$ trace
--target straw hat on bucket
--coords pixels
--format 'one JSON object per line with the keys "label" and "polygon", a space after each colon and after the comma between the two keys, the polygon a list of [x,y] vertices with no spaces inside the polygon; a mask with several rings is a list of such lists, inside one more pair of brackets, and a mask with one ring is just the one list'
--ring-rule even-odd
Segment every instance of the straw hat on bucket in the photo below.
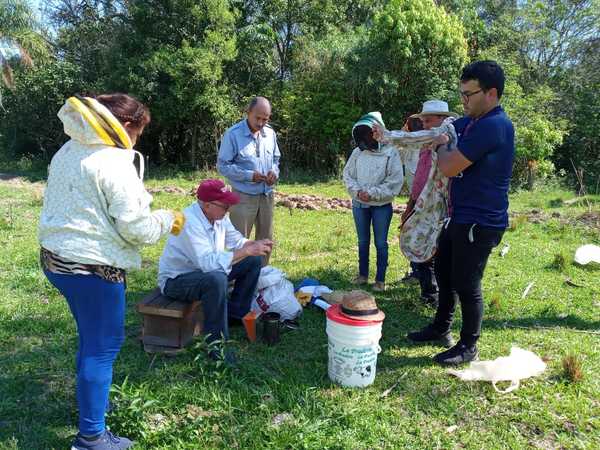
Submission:
{"label": "straw hat on bucket", "polygon": [[348,292],[343,298],[341,306],[341,314],[347,317],[355,320],[372,321],[384,321],[385,315],[382,311],[378,309],[377,305],[373,296],[366,292],[361,290],[356,290]]}

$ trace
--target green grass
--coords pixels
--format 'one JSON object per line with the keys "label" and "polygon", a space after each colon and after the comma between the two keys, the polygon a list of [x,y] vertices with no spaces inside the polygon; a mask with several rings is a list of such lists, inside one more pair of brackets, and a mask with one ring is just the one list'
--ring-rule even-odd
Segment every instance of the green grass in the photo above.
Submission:
{"label": "green grass", "polygon": [[[548,370],[537,378],[524,380],[519,390],[505,395],[496,393],[488,382],[461,382],[430,362],[437,347],[409,345],[404,336],[406,332],[426,324],[434,312],[417,303],[417,286],[396,283],[408,267],[398,248],[396,233],[399,218],[394,218],[390,235],[389,291],[376,297],[386,315],[375,383],[366,389],[345,389],[331,383],[327,377],[327,343],[324,314],[308,308],[301,319],[301,330],[283,335],[281,343],[273,348],[245,342],[241,328],[232,330],[240,356],[240,371],[232,372],[210,366],[196,347],[175,358],[145,355],[137,339],[141,322],[133,306],[154,285],[161,244],[143,250],[143,269],[130,274],[128,281],[127,339],[115,365],[113,398],[118,408],[107,420],[113,431],[137,439],[139,449],[264,448],[280,449],[453,448],[485,449],[508,448],[600,448],[600,334],[600,296],[599,267],[578,267],[571,262],[575,249],[583,243],[600,244],[600,231],[576,220],[589,209],[583,204],[565,204],[574,194],[551,188],[533,193],[517,193],[511,196],[511,212],[522,217],[491,256],[483,283],[486,308],[480,350],[482,360],[508,354],[513,344],[534,351],[548,360]],[[49,285],[38,268],[37,221],[41,205],[41,193],[26,187],[0,183],[0,449],[65,449],[76,432],[77,412],[74,390],[74,358],[77,342],[75,326],[63,298]],[[309,275],[334,288],[347,289],[356,269],[356,242],[350,212],[288,210],[276,208],[274,265],[283,269],[294,282]],[[281,184],[280,191],[344,197],[339,180],[312,182],[301,180]],[[191,189],[202,175],[198,173],[148,180],[148,186],[171,185]],[[155,207],[186,207],[192,197],[161,192],[155,196]],[[565,375],[563,357],[576,354],[584,378],[575,382]],[[511,249],[503,259],[498,253],[506,242]],[[274,423],[274,417],[287,413],[281,426]],[[521,298],[526,285],[535,282],[525,299]],[[566,285],[566,277],[582,287]],[[595,196],[593,206],[598,213],[599,198]],[[381,393],[396,385],[386,398]],[[539,224],[531,221],[541,214]]]}

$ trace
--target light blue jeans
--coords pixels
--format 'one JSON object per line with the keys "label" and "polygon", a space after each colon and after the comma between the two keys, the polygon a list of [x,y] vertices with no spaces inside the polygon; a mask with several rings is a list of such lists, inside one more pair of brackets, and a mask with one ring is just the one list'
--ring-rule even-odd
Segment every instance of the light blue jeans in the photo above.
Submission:
{"label": "light blue jeans", "polygon": [[359,207],[353,207],[353,213],[358,239],[359,265],[359,276],[368,277],[369,271],[369,258],[371,226],[372,224],[376,250],[376,266],[377,268],[375,280],[381,282],[385,282],[385,277],[388,264],[388,244],[387,239],[393,213],[393,209],[391,203],[381,206]]}

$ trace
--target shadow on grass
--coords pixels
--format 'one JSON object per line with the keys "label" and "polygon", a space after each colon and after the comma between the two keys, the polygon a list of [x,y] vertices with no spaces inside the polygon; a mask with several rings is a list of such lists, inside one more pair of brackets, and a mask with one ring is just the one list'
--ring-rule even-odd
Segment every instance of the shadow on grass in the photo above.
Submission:
{"label": "shadow on grass", "polygon": [[25,171],[15,170],[17,171],[7,170],[3,170],[0,167],[0,180],[10,180],[16,178],[22,178],[29,182],[34,183],[39,182],[46,181],[47,177],[47,170],[45,166],[33,170]]}
{"label": "shadow on grass", "polygon": [[482,329],[505,329],[513,327],[518,328],[523,327],[527,329],[535,330],[540,327],[558,328],[567,330],[570,329],[580,331],[593,331],[600,332],[600,321],[592,321],[584,320],[574,315],[568,315],[565,317],[549,316],[526,317],[515,319],[504,320],[490,319],[484,319]]}

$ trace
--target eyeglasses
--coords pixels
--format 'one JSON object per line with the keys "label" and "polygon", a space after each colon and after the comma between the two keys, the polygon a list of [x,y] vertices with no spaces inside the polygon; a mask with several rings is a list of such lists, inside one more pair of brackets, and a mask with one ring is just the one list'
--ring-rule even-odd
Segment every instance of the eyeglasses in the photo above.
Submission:
{"label": "eyeglasses", "polygon": [[483,91],[483,89],[479,89],[479,90],[472,92],[467,92],[459,91],[459,93],[461,97],[465,102],[466,103],[468,103],[471,96],[472,96]]}
{"label": "eyeglasses", "polygon": [[231,205],[227,204],[224,204],[216,202],[208,202],[211,204],[217,206],[226,211],[228,211]]}

